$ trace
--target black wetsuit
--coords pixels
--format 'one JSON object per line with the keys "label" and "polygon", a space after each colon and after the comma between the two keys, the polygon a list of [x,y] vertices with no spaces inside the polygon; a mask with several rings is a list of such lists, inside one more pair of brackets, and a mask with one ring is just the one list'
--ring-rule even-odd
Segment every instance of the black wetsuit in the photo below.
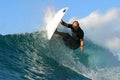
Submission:
{"label": "black wetsuit", "polygon": [[75,30],[72,26],[72,24],[68,24],[62,21],[62,23],[60,23],[68,28],[70,28],[72,32],[72,37],[70,34],[62,32],[58,32],[55,34],[58,34],[62,36],[64,41],[65,41],[65,43],[69,48],[73,49],[77,49],[80,45],[80,39],[83,39],[84,35],[84,34],[83,30],[79,27],[76,29]]}

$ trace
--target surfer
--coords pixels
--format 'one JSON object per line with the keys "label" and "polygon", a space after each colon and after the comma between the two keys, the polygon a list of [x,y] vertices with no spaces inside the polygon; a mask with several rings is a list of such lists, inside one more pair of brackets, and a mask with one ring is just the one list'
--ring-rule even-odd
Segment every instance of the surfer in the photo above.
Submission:
{"label": "surfer", "polygon": [[70,34],[63,32],[58,32],[56,28],[55,34],[57,34],[61,36],[62,36],[62,37],[65,42],[65,46],[66,44],[69,48],[74,49],[78,49],[76,48],[80,47],[80,50],[83,51],[84,49],[84,31],[80,28],[79,23],[78,21],[73,21],[73,23],[71,24],[69,24],[65,22],[64,22],[62,19],[60,23],[64,26],[71,29],[72,33],[72,37]]}

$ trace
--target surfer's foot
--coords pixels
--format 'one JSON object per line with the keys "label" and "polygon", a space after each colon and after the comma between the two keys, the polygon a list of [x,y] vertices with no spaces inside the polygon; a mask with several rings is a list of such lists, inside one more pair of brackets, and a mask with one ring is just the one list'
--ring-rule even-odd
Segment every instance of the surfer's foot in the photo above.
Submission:
{"label": "surfer's foot", "polygon": [[58,32],[56,28],[55,33],[56,35]]}

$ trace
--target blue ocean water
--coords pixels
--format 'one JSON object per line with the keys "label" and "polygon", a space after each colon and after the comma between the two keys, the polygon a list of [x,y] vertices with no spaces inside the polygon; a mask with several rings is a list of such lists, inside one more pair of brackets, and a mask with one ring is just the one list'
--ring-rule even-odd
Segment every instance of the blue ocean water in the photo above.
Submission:
{"label": "blue ocean water", "polygon": [[91,41],[89,39],[85,39],[85,51],[81,53],[79,49],[75,50],[72,50],[65,46],[63,41],[62,40],[58,35],[54,35],[50,41],[47,40],[45,33],[45,31],[41,31],[39,32],[27,33],[21,34],[1,35],[0,36],[0,80],[92,80],[120,80],[120,63],[116,57],[107,49],[95,44]]}

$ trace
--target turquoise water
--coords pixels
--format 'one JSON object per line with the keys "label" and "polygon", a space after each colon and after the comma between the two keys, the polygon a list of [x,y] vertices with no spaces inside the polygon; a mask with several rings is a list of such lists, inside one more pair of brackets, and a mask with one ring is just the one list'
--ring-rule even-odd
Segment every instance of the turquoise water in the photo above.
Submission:
{"label": "turquoise water", "polygon": [[114,57],[113,54],[107,49],[95,44],[88,39],[85,39],[85,51],[81,53],[79,49],[75,50],[72,50],[65,46],[64,43],[60,37],[56,35],[55,34],[49,42],[47,39],[45,33],[45,31],[42,31],[38,32],[21,34],[5,35],[0,35],[0,80],[92,80],[119,80],[120,78],[120,63],[115,55]]}

